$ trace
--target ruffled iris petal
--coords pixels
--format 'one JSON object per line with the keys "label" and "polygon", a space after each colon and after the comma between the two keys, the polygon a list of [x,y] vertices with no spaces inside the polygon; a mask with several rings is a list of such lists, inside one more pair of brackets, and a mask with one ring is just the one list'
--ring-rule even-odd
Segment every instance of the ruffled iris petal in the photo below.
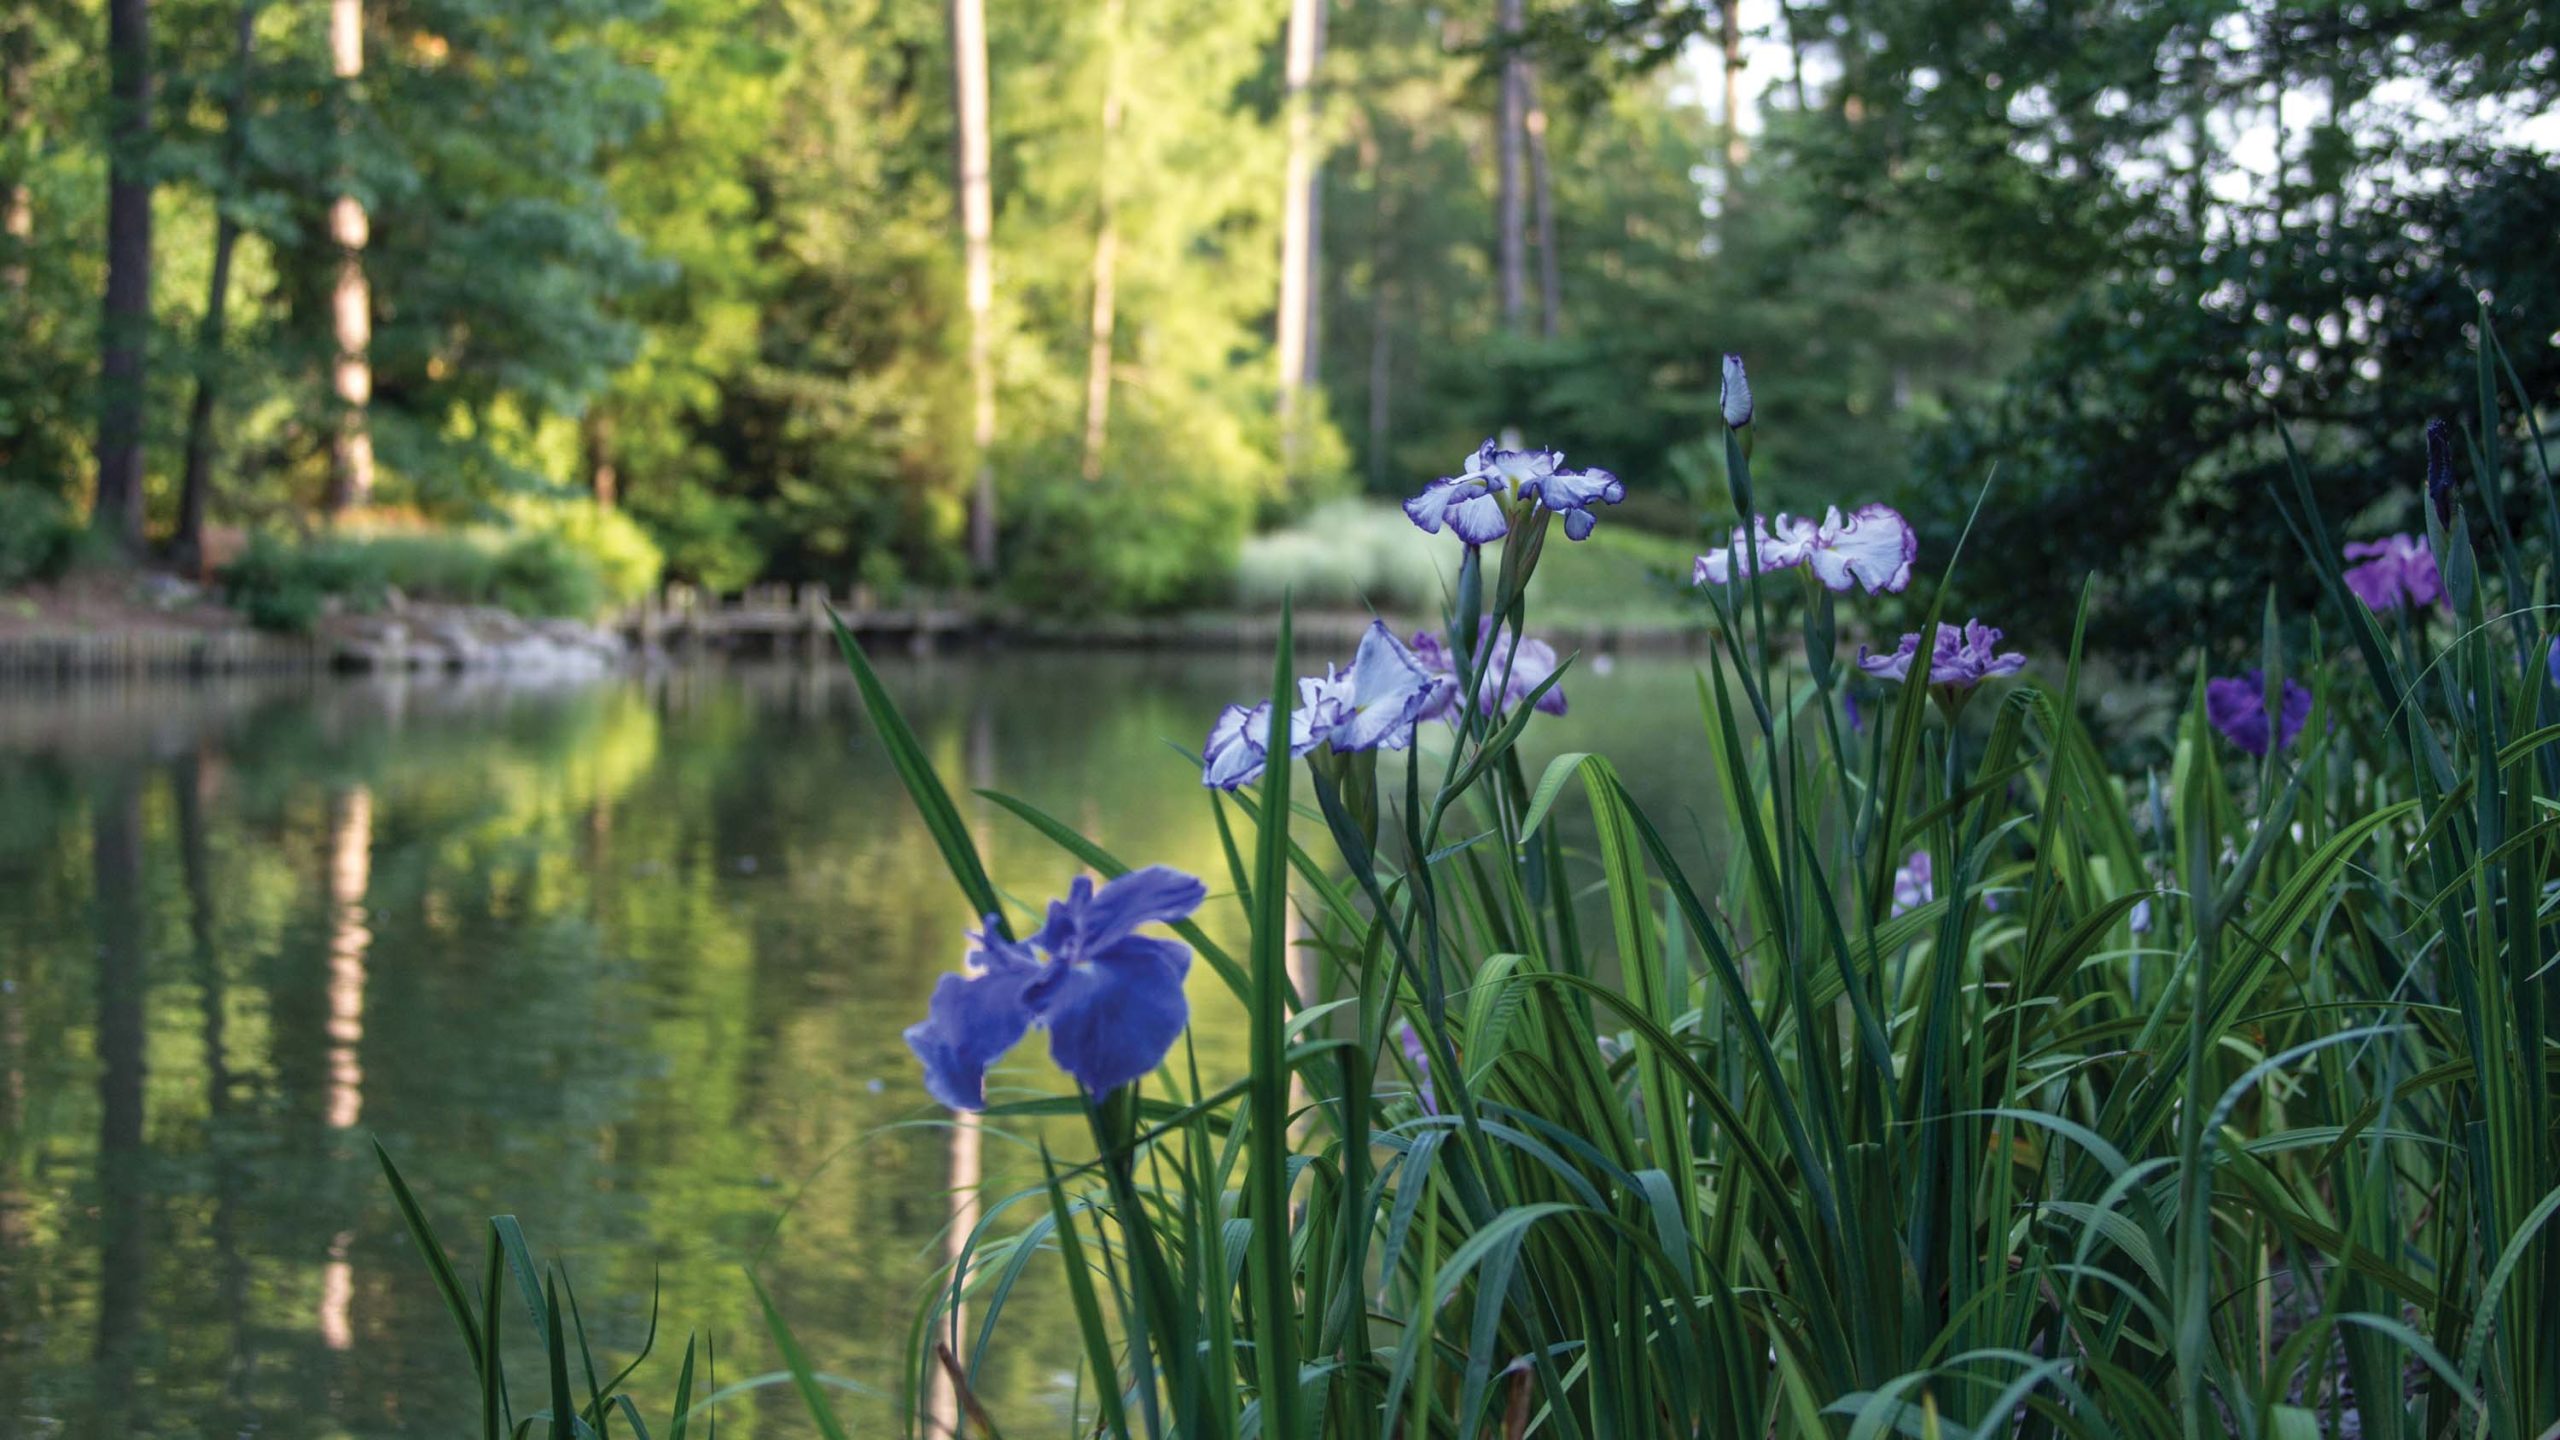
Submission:
{"label": "ruffled iris petal", "polygon": [[1333,750],[1347,752],[1379,748],[1400,749],[1409,745],[1415,723],[1440,699],[1436,675],[1381,622],[1373,620],[1363,636],[1349,674],[1355,713],[1330,736]]}
{"label": "ruffled iris petal", "polygon": [[1448,508],[1448,522],[1452,531],[1468,544],[1481,546],[1500,540],[1508,534],[1509,520],[1499,499],[1489,493],[1480,493],[1473,497],[1459,501]]}
{"label": "ruffled iris petal", "polygon": [[1020,1040],[1034,1019],[1023,995],[1042,972],[1026,947],[997,941],[975,957],[986,967],[974,975],[945,974],[938,982],[924,1020],[906,1029],[903,1037],[922,1065],[926,1087],[936,1100],[956,1110],[983,1109],[985,1070]]}
{"label": "ruffled iris petal", "polygon": [[1113,944],[1075,963],[1052,966],[1035,998],[1055,1062],[1096,1097],[1152,1073],[1187,1024],[1188,1008],[1182,985],[1190,961],[1190,949],[1176,942],[1126,935]]}
{"label": "ruffled iris petal", "polygon": [[1434,481],[1419,494],[1405,501],[1403,507],[1410,520],[1427,533],[1437,534],[1446,526],[1470,544],[1484,544],[1504,537],[1509,526],[1500,499],[1489,492],[1492,481],[1485,475],[1471,473]]}
{"label": "ruffled iris petal", "polygon": [[1096,889],[1088,876],[1077,876],[1066,899],[1051,902],[1045,926],[1029,941],[1058,960],[1071,963],[1114,947],[1143,924],[1181,919],[1191,913],[1205,898],[1205,886],[1196,878],[1160,864],[1133,870]]}
{"label": "ruffled iris petal", "polygon": [[1271,708],[1268,701],[1256,706],[1228,705],[1217,717],[1203,750],[1203,785],[1231,791],[1260,777],[1265,765],[1265,741]]}
{"label": "ruffled iris petal", "polygon": [[1806,557],[1820,582],[1837,593],[1858,586],[1870,593],[1903,591],[1910,582],[1917,549],[1916,534],[1898,512],[1883,504],[1869,504],[1844,519],[1836,508],[1831,510],[1808,544]]}

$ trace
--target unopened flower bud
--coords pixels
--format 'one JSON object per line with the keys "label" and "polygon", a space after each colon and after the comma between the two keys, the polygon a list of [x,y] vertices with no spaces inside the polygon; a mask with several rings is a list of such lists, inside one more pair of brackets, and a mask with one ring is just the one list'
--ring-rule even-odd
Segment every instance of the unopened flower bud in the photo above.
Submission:
{"label": "unopened flower bud", "polygon": [[1737,354],[1725,354],[1722,365],[1721,411],[1727,427],[1738,430],[1750,424],[1753,411],[1752,398],[1742,358]]}

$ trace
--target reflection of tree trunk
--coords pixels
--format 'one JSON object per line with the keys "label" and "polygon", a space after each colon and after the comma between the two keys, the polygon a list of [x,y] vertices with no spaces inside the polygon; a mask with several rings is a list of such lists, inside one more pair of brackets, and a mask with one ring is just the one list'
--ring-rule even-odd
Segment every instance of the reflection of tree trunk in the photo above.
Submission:
{"label": "reflection of tree trunk", "polygon": [[1312,321],[1315,304],[1317,157],[1314,87],[1324,44],[1325,0],[1291,0],[1284,63],[1287,146],[1284,177],[1282,249],[1275,352],[1284,447],[1294,461],[1303,392],[1313,379]]}
{"label": "reflection of tree trunk", "polygon": [[[14,1351],[20,1342],[19,1321],[12,1303],[23,1291],[17,1271],[24,1258],[32,1255],[27,1196],[16,1188],[22,1154],[35,1143],[26,1126],[27,1020],[25,1010],[30,981],[12,953],[0,953],[0,1355]],[[0,1413],[16,1413],[17,1394],[9,1387],[0,1387]]]}
{"label": "reflection of tree trunk", "polygon": [[[144,836],[139,782],[128,772],[95,799],[93,815],[93,907],[98,942],[96,1047],[99,1065],[100,1128],[97,1177],[100,1255],[95,1350],[100,1397],[112,1413],[130,1404],[147,1281],[145,1196],[148,1190],[145,1149],[147,935],[144,922]],[[122,1433],[122,1426],[109,1423],[99,1433]]]}
{"label": "reflection of tree trunk", "polygon": [[1082,476],[1090,482],[1102,475],[1111,395],[1116,315],[1116,263],[1115,152],[1123,105],[1121,59],[1124,0],[1105,0],[1102,23],[1105,69],[1097,185],[1099,214],[1091,274],[1092,295]]}
{"label": "reflection of tree trunk", "polygon": [[1539,260],[1540,312],[1540,333],[1543,338],[1555,339],[1560,329],[1560,269],[1552,187],[1548,159],[1548,121],[1534,71],[1524,70],[1524,89],[1527,105],[1525,126]]}
{"label": "reflection of tree trunk", "polygon": [[[329,507],[333,513],[369,503],[374,482],[374,456],[368,413],[372,383],[370,364],[370,292],[362,255],[369,238],[369,221],[360,198],[343,188],[330,205],[330,233],[339,250],[339,266],[333,288],[332,311],[336,350],[332,381],[341,408],[332,444]],[[333,76],[337,77],[342,104],[353,107],[355,82],[361,77],[364,65],[362,0],[331,0],[329,32]]]}
{"label": "reflection of tree trunk", "polygon": [[1522,152],[1526,95],[1524,58],[1519,51],[1525,26],[1524,0],[1500,0],[1499,24],[1504,56],[1501,68],[1497,125],[1498,189],[1498,263],[1501,312],[1505,328],[1516,335],[1521,330],[1525,311],[1525,208],[1522,178]]}
{"label": "reflection of tree trunk", "polygon": [[949,0],[948,25],[953,54],[958,213],[963,237],[970,334],[968,356],[972,395],[972,458],[975,468],[971,517],[971,560],[982,575],[992,575],[997,561],[996,495],[992,451],[996,437],[996,400],[993,345],[992,213],[988,78],[984,0]]}
{"label": "reflection of tree trunk", "polygon": [[[240,230],[230,203],[219,204],[206,306],[198,331],[195,384],[185,435],[179,523],[173,550],[177,564],[190,574],[201,571],[203,526],[209,490],[214,426],[231,267]],[[234,89],[226,109],[225,187],[238,185],[244,166],[257,11],[257,0],[243,0],[237,18]]]}
{"label": "reflection of tree trunk", "polygon": [[[975,1112],[953,1112],[946,1148],[946,1189],[949,1207],[944,1243],[944,1266],[957,1266],[963,1247],[981,1218],[979,1188],[982,1178],[983,1133]],[[955,1354],[967,1354],[959,1341],[966,1328],[966,1308],[956,1304],[927,1346],[926,1434],[959,1436],[962,1409],[957,1390],[945,1366],[932,1362],[931,1343],[951,1343]],[[995,786],[996,748],[992,706],[982,699],[972,709],[967,742],[967,767],[972,791],[985,791]],[[976,802],[972,828],[974,842],[984,862],[990,862],[991,818],[989,805],[982,798]],[[956,1295],[962,1287],[954,1275],[950,1292]]]}
{"label": "reflection of tree trunk", "polygon": [[144,470],[152,247],[152,146],[149,0],[108,0],[110,94],[106,279],[104,288],[96,495],[91,524],[128,554],[141,553],[145,513]]}
{"label": "reflection of tree trunk", "polygon": [[227,1137],[232,1082],[227,1062],[226,989],[215,932],[216,919],[203,813],[214,776],[201,750],[191,753],[172,780],[194,969],[201,996],[209,1156],[212,1182],[211,1238],[217,1269],[215,1280],[220,1311],[229,1327],[231,1351],[225,1396],[236,1403],[248,1373],[250,1349],[247,1325],[247,1269],[238,1247],[236,1219],[237,1177],[229,1161]]}
{"label": "reflection of tree trunk", "polygon": [[[369,886],[372,804],[369,790],[358,784],[333,795],[330,807],[328,853],[328,1040],[327,1123],[333,1131],[346,1131],[359,1123],[363,1102],[362,1041],[367,957],[371,939],[364,902]],[[354,1236],[342,1232],[333,1238],[324,1272],[318,1324],[324,1344],[335,1351],[352,1347],[352,1268],[347,1256]]]}

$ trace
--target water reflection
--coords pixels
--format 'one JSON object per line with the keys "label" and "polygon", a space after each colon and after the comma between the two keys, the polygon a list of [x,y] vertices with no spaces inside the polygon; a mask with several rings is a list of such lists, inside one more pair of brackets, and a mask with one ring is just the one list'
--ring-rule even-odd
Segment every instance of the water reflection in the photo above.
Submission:
{"label": "water reflection", "polygon": [[[469,1273],[480,1261],[482,1216],[508,1210],[568,1262],[588,1331],[617,1360],[639,1345],[655,1281],[674,1350],[690,1328],[718,1341],[724,1380],[772,1368],[743,1267],[751,1258],[826,1370],[914,1396],[948,1430],[959,1401],[939,1369],[900,1370],[913,1306],[973,1219],[973,1178],[1027,1185],[1037,1160],[922,1103],[898,1034],[960,952],[966,916],[834,672],[692,670],[539,692],[488,686],[297,681],[0,695],[0,1433],[411,1437],[465,1433],[475,1424],[469,1367],[371,1164],[376,1136],[398,1157]],[[1128,858],[1227,873],[1212,816],[1180,757],[1218,705],[1264,683],[1256,658],[1009,656],[904,663],[889,678],[944,775],[1019,794]],[[1606,747],[1638,778],[1702,773],[1687,669],[1633,661],[1576,681],[1574,715],[1537,731],[1541,751]],[[1063,1295],[1035,1265],[971,1387],[1000,1422],[1041,1434],[1066,1404],[1075,1343]],[[1003,892],[1034,902],[1063,888],[1072,866],[1027,828],[973,800],[971,816]],[[1203,1070],[1244,1052],[1240,1028],[1203,967],[1195,995]],[[787,1391],[764,1390],[728,1410],[724,1434],[810,1434]],[[1055,1084],[1036,1044],[993,1087],[1026,1094]],[[1242,942],[1235,906],[1216,895],[1201,919],[1222,944]],[[1048,1138],[1071,1154],[1085,1139],[1066,1125]]]}

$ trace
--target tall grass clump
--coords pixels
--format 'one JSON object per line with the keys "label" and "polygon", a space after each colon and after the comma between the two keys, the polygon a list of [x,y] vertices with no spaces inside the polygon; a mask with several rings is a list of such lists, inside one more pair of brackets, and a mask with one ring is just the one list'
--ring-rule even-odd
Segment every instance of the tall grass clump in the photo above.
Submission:
{"label": "tall grass clump", "polygon": [[[1803,520],[1754,510],[1748,384],[1729,361],[1725,445],[1736,511],[1732,540],[1697,562],[1719,651],[1697,682],[1713,763],[1672,815],[1641,806],[1603,755],[1565,754],[1532,775],[1517,744],[1573,671],[1536,642],[1526,583],[1545,552],[1588,530],[1618,482],[1539,452],[1484,451],[1410,507],[1458,558],[1444,628],[1406,643],[1378,628],[1349,671],[1303,679],[1284,624],[1268,703],[1220,715],[1200,760],[1227,857],[1209,896],[1015,798],[988,797],[1092,875],[1040,917],[1011,910],[990,886],[968,825],[851,637],[839,633],[872,719],[955,878],[954,933],[984,916],[972,963],[910,1034],[935,1097],[1036,1143],[1046,1116],[1081,1114],[1091,1142],[1021,1193],[992,1195],[924,1301],[902,1394],[949,1378],[968,1434],[993,1433],[966,1400],[1027,1266],[1063,1274],[1083,1342],[1078,1411],[1056,1434],[1125,1437],[2206,1437],[2544,1437],[2560,1419],[2560,1148],[2555,1148],[2553,880],[2560,875],[2560,660],[2547,607],[2560,525],[2538,428],[2520,469],[2500,439],[2501,354],[2483,326],[2478,411],[2430,434],[2424,535],[2338,536],[2298,467],[2280,505],[2326,598],[2319,615],[2269,613],[2246,674],[2197,676],[2162,770],[2112,775],[2082,721],[2080,646],[2029,658],[1951,607],[1968,555],[1919,556],[1901,516],[1874,504]],[[1195,957],[1250,1017],[1242,1074],[1180,1035],[1180,975]],[[1035,1027],[1075,1086],[1071,1097],[986,1104],[983,1067]],[[1850,659],[1842,638],[1872,594],[1905,590],[1922,561],[1941,576],[1918,631]],[[824,1431],[843,1430],[779,1316],[774,1333]],[[1224,950],[1192,918],[1201,904],[1241,910],[1251,943]],[[1731,859],[1701,870],[1671,841],[1696,815]]]}

